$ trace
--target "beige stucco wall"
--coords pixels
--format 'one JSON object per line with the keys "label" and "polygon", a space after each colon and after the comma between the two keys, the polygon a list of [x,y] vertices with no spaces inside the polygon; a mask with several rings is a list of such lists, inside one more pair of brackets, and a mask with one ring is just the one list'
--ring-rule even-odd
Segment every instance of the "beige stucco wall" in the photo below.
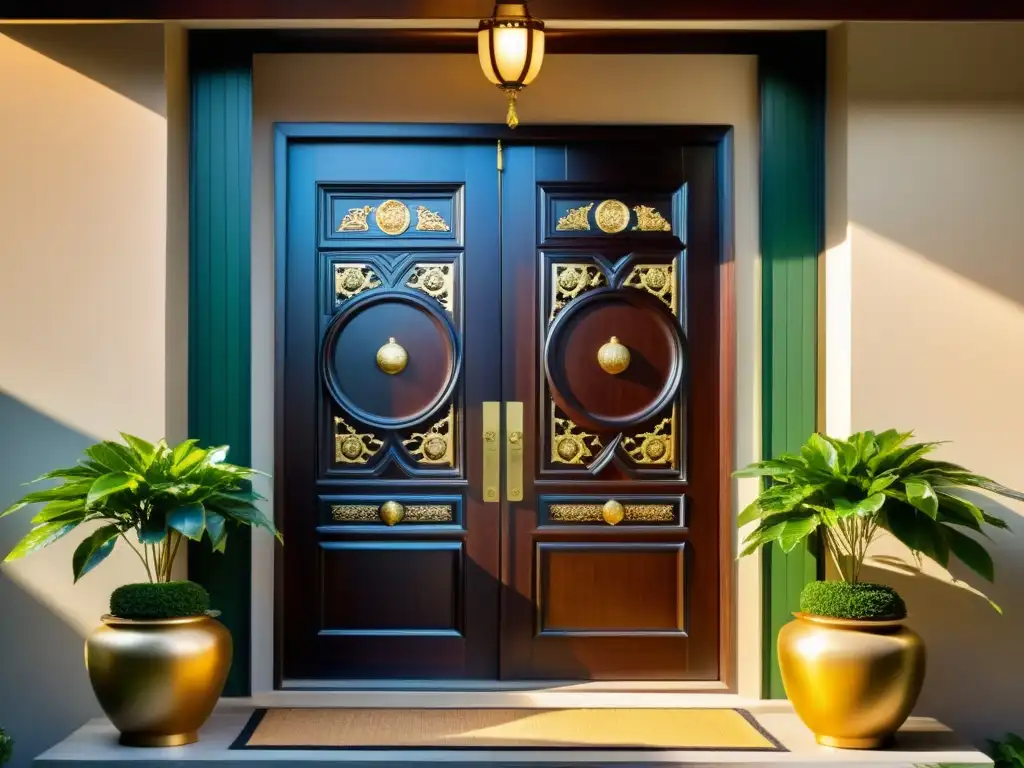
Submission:
{"label": "beige stucco wall", "polygon": [[[149,438],[181,437],[185,430],[187,213],[186,50],[184,31],[175,27],[90,25],[50,27],[0,26],[0,407],[4,460],[0,473],[4,507],[25,490],[18,485],[57,465],[73,464],[83,446],[125,431]],[[114,586],[144,578],[139,561],[122,543],[103,566],[73,586],[70,556],[82,535],[72,534],[50,548],[0,570],[4,614],[0,626],[0,724],[10,729],[18,742],[16,765],[26,765],[34,754],[97,712],[81,661],[82,637],[96,625]],[[28,529],[29,513],[0,521],[0,541],[5,553]]]}
{"label": "beige stucco wall", "polygon": [[[921,440],[951,440],[939,455],[1018,488],[1024,488],[1024,453],[1019,446],[1024,422],[1024,226],[1024,24],[907,25],[903,24],[854,24],[832,37],[846,54],[846,158],[850,279],[847,340],[840,323],[834,340],[839,359],[845,342],[849,351],[849,423],[855,429],[914,428]],[[985,506],[1008,519],[1018,535],[992,534],[998,580],[986,591],[1006,611],[1002,617],[933,568],[924,576],[872,570],[868,576],[892,583],[907,599],[912,624],[924,637],[929,647],[929,672],[918,711],[940,717],[977,740],[1020,728],[1024,718],[1024,666],[1019,661],[1024,611],[1024,505],[989,500]],[[879,556],[905,556],[905,551],[891,540],[878,546]],[[831,256],[843,251],[842,235],[833,236]],[[842,409],[833,410],[834,424],[841,424]]]}
{"label": "beige stucco wall", "polygon": [[[253,461],[266,472],[273,468],[273,123],[277,121],[495,123],[504,119],[503,98],[482,76],[475,55],[259,55],[254,62],[253,273]],[[756,458],[759,449],[758,202],[758,101],[755,57],[740,56],[598,56],[566,55],[547,57],[542,74],[520,99],[520,117],[526,123],[630,124],[645,123],[717,123],[735,126],[735,189],[738,368],[735,462],[740,466]],[[271,690],[273,558],[269,537],[253,537],[253,691],[258,693]],[[760,620],[758,562],[750,557],[738,565],[738,616],[734,635],[744,639],[738,646],[739,692],[757,697],[760,686]],[[756,492],[756,481],[737,486],[738,509]],[[370,83],[407,83],[409,87],[377,88]]]}

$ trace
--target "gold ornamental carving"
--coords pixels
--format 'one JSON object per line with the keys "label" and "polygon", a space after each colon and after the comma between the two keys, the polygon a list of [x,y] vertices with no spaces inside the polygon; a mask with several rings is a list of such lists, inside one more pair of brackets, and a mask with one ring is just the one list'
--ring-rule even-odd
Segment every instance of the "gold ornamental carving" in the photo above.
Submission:
{"label": "gold ornamental carving", "polygon": [[554,263],[552,267],[552,306],[549,321],[553,319],[567,304],[583,293],[606,284],[605,274],[598,268],[592,265],[578,264]]}
{"label": "gold ornamental carving", "polygon": [[337,462],[351,464],[364,464],[378,452],[384,443],[371,433],[360,433],[353,427],[347,424],[343,418],[335,416],[335,458]]}
{"label": "gold ornamental carving", "polygon": [[417,219],[416,230],[421,231],[448,232],[450,228],[443,218],[438,212],[432,211],[420,204],[417,208]]}
{"label": "gold ornamental carving", "polygon": [[368,231],[369,227],[368,222],[368,216],[374,210],[374,206],[366,205],[365,206],[354,208],[350,208],[344,216],[337,230],[339,232],[353,232]]}
{"label": "gold ornamental carving", "polygon": [[658,465],[671,465],[674,460],[675,448],[676,416],[674,407],[672,417],[663,419],[652,431],[624,438],[622,445],[631,459],[637,464]]}
{"label": "gold ornamental carving", "polygon": [[438,301],[449,314],[453,314],[454,296],[454,265],[447,263],[421,263],[415,265],[413,272],[406,283],[406,286],[419,290]]}
{"label": "gold ornamental carving", "polygon": [[622,504],[614,499],[602,504],[595,503],[573,504],[553,504],[549,509],[549,518],[551,522],[568,523],[595,523],[604,522],[613,526],[620,522],[635,523],[672,523],[675,519],[675,510],[672,504]]}
{"label": "gold ornamental carving", "polygon": [[375,214],[375,220],[380,230],[389,235],[394,236],[401,235],[408,229],[411,219],[409,208],[401,201],[390,199],[381,203],[377,208]]}
{"label": "gold ornamental carving", "polygon": [[591,229],[589,221],[589,213],[595,204],[593,202],[586,205],[575,208],[569,209],[566,214],[560,217],[556,226],[556,231],[588,231]]}
{"label": "gold ornamental carving", "polygon": [[552,402],[552,418],[551,459],[552,463],[579,465],[586,464],[585,459],[591,458],[602,446],[600,438],[593,434],[580,430],[574,422],[567,418],[557,418],[554,404]]}
{"label": "gold ornamental carving", "polygon": [[628,348],[619,341],[618,337],[612,336],[609,341],[600,347],[597,354],[597,361],[602,370],[612,375],[617,375],[625,371],[629,367],[631,356]]}
{"label": "gold ornamental carving", "polygon": [[639,264],[634,266],[623,285],[645,291],[657,297],[667,305],[674,315],[678,315],[678,309],[675,272],[676,261],[674,260],[669,264]]}
{"label": "gold ornamental carving", "polygon": [[403,444],[418,463],[423,464],[454,466],[454,431],[455,422],[454,407],[451,406],[447,415],[429,428],[426,432],[412,433],[409,439],[403,440]]}
{"label": "gold ornamental carving", "polygon": [[397,343],[395,337],[389,337],[388,342],[380,347],[376,355],[376,362],[381,371],[389,375],[395,375],[402,372],[406,368],[408,361],[408,354],[404,347]]}
{"label": "gold ornamental carving", "polygon": [[671,231],[671,225],[654,207],[638,205],[633,208],[637,216],[637,224],[632,227],[633,231],[662,231],[667,232]]}
{"label": "gold ornamental carving", "polygon": [[[402,522],[431,523],[446,523],[454,521],[453,506],[446,504],[422,504],[402,505],[392,501],[379,506],[367,504],[352,504],[332,505],[331,510],[332,520],[336,522],[355,523],[374,523],[381,522],[392,525]],[[388,504],[396,504],[402,509],[400,513]],[[396,522],[388,523],[388,518]]]}
{"label": "gold ornamental carving", "polygon": [[600,203],[595,212],[595,220],[599,228],[606,233],[613,234],[621,232],[628,226],[630,219],[630,212],[628,207],[619,200],[609,199]]}
{"label": "gold ornamental carving", "polygon": [[335,280],[335,302],[340,303],[361,293],[382,286],[381,282],[373,270],[367,264],[335,264],[334,268]]}

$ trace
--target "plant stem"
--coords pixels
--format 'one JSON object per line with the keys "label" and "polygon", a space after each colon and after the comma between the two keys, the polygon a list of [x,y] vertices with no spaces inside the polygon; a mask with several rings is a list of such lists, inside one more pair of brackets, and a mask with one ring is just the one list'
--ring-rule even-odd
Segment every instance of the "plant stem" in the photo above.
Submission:
{"label": "plant stem", "polygon": [[153,576],[146,558],[143,557],[142,553],[135,547],[123,532],[118,533],[139,558],[143,565],[150,583],[154,581]]}
{"label": "plant stem", "polygon": [[173,564],[176,559],[179,547],[183,537],[178,533],[174,533],[174,542],[169,560],[167,564],[167,576],[166,580],[170,581],[171,579]]}

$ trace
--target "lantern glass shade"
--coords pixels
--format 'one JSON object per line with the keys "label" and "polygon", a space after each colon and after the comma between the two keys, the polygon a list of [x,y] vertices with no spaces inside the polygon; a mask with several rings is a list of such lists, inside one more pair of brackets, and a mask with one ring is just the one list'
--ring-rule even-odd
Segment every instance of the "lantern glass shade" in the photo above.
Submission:
{"label": "lantern glass shade", "polygon": [[495,85],[518,87],[529,85],[537,76],[541,68],[544,55],[544,36],[543,23],[530,17],[523,3],[499,3],[492,18],[481,24],[478,34],[478,52],[481,67],[486,77]]}

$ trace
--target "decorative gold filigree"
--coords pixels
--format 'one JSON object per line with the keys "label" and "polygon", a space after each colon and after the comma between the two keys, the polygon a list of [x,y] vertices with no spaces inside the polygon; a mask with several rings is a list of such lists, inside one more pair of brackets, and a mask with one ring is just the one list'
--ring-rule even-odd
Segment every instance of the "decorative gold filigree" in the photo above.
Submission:
{"label": "decorative gold filigree", "polygon": [[[552,504],[549,509],[549,518],[552,522],[571,523],[584,523],[605,522],[613,525],[607,517],[610,501],[603,504]],[[628,504],[622,504],[622,520],[628,523],[643,522],[673,522],[675,518],[674,506],[667,504]]]}
{"label": "decorative gold filigree", "polygon": [[670,264],[639,264],[634,267],[624,282],[624,285],[646,291],[662,300],[671,310],[674,316],[678,313],[675,270],[676,263],[674,259]]}
{"label": "decorative gold filigree", "polygon": [[595,266],[582,264],[575,264],[553,263],[552,268],[552,306],[549,321],[553,319],[567,304],[584,292],[600,286],[606,284],[605,274]]}
{"label": "decorative gold filigree", "polygon": [[452,522],[454,518],[451,505],[427,505],[409,505],[405,507],[405,520],[412,522],[428,522],[437,523]]}
{"label": "decorative gold filigree", "polygon": [[390,199],[381,203],[376,209],[375,218],[378,227],[386,234],[394,236],[400,235],[408,229],[411,218],[409,208],[401,201]]}
{"label": "decorative gold filigree", "polygon": [[383,284],[369,265],[363,264],[355,264],[347,263],[334,265],[335,280],[335,299],[337,304],[360,293],[379,287]]}
{"label": "decorative gold filigree", "polygon": [[568,210],[564,216],[560,217],[556,226],[556,231],[587,231],[591,229],[588,216],[590,211],[594,205],[593,202],[586,205]]}
{"label": "decorative gold filigree", "polygon": [[339,232],[367,231],[369,229],[368,222],[368,215],[374,210],[374,206],[366,205],[358,208],[350,208],[344,216],[337,230]]}
{"label": "decorative gold filigree", "polygon": [[671,231],[671,225],[654,207],[638,205],[633,208],[637,215],[637,224],[631,228],[634,231]]}
{"label": "decorative gold filigree", "polygon": [[675,407],[670,418],[664,419],[651,431],[624,438],[622,445],[632,460],[638,464],[672,464],[674,460],[675,449],[676,419]]}
{"label": "decorative gold filigree", "polygon": [[[345,504],[343,505],[332,505],[331,510],[332,520],[336,522],[357,523],[372,523],[385,522],[382,517],[382,506],[363,504]],[[430,523],[441,523],[452,522],[454,518],[452,506],[445,504],[421,504],[404,506],[401,521],[407,522]]]}
{"label": "decorative gold filigree", "polygon": [[439,213],[430,210],[422,205],[417,206],[417,219],[416,230],[421,231],[431,231],[446,232],[450,231],[450,227]]}
{"label": "decorative gold filigree", "polygon": [[454,466],[454,448],[455,422],[454,407],[451,406],[447,415],[429,428],[426,432],[414,433],[402,443],[416,459],[418,463],[439,465]]}
{"label": "decorative gold filigree", "polygon": [[592,457],[595,451],[599,451],[602,446],[600,438],[593,434],[580,430],[574,422],[567,418],[557,418],[556,407],[552,402],[551,407],[552,414],[551,457],[552,463],[579,465],[586,464],[584,460]]}
{"label": "decorative gold filigree", "polygon": [[599,228],[606,233],[614,234],[625,230],[630,220],[630,213],[628,207],[619,200],[609,199],[601,202],[595,212],[595,220]]}
{"label": "decorative gold filigree", "polygon": [[419,290],[436,299],[449,314],[453,314],[454,294],[454,265],[447,263],[422,263],[416,265],[406,284],[409,287]]}
{"label": "decorative gold filigree", "polygon": [[384,443],[371,433],[358,433],[355,428],[347,424],[343,418],[335,417],[335,458],[338,463],[359,464],[364,464],[380,450]]}
{"label": "decorative gold filigree", "polygon": [[339,522],[347,522],[351,523],[355,522],[368,523],[379,522],[378,506],[372,505],[347,504],[345,505],[332,505],[331,510],[332,520]]}

